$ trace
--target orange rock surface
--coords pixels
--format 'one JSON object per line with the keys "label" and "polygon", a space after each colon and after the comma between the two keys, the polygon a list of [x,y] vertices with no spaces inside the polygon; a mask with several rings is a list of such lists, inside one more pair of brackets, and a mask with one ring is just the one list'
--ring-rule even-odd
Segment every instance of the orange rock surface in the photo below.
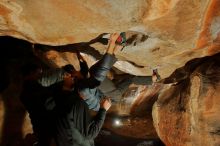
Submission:
{"label": "orange rock surface", "polygon": [[[61,0],[35,1],[16,0],[0,1],[0,35],[7,35],[27,40],[34,43],[40,43],[53,45],[70,44],[80,42],[86,42],[105,32],[119,32],[126,31],[129,39],[141,33],[149,37],[145,40],[140,41],[142,37],[136,37],[130,45],[126,47],[122,52],[117,53],[118,57],[125,62],[117,62],[116,68],[134,75],[151,75],[151,68],[159,68],[163,78],[167,77],[177,68],[181,67],[188,61],[195,58],[217,53],[219,50],[220,14],[219,9],[220,5],[218,0],[198,0],[194,1],[182,0],[152,0],[120,1],[114,0],[110,1],[102,0],[83,1],[79,0],[73,1],[69,0],[59,1]],[[96,43],[92,46],[102,54],[107,46]],[[128,71],[121,66],[125,65],[130,66]],[[131,62],[143,67],[138,67],[128,63]],[[55,64],[62,64],[62,62],[55,62]],[[85,50],[89,48],[81,48]]]}
{"label": "orange rock surface", "polygon": [[[159,136],[167,146],[202,146],[204,145],[215,146],[220,144],[219,124],[220,122],[219,114],[220,110],[219,100],[220,84],[220,75],[219,54],[212,57],[208,57],[200,59],[195,60],[186,64],[183,68],[186,72],[187,76],[184,77],[184,79],[179,80],[177,84],[168,84],[161,92],[156,103],[154,104],[153,113],[154,125]],[[174,74],[178,75],[178,70]]]}

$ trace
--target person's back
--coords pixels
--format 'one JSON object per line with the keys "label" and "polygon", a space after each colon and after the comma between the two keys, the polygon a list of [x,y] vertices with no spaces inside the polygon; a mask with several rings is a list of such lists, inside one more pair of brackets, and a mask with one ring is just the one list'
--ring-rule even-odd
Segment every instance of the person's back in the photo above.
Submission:
{"label": "person's back", "polygon": [[[79,116],[84,112],[83,108],[79,109],[77,113],[73,110],[77,103],[78,103],[79,99],[78,93],[73,90],[67,90],[62,88],[63,84],[64,83],[59,83],[54,86],[54,94],[53,96],[55,100],[56,106],[54,112],[53,123],[54,121],[54,131],[55,141],[57,146],[90,146],[90,145],[89,141],[85,139],[78,129],[76,128],[75,124],[78,121],[74,121],[74,115],[78,117]],[[83,123],[85,122],[83,121],[79,121]]]}
{"label": "person's back", "polygon": [[37,137],[38,143],[37,145],[42,146],[49,146],[52,138],[52,127],[50,119],[51,119],[51,110],[50,110],[54,105],[50,103],[49,102],[49,97],[51,97],[51,93],[48,87],[44,87],[36,80],[38,79],[41,72],[41,71],[40,67],[36,64],[32,63],[34,64],[27,64],[27,65],[23,67],[23,72],[24,80],[22,94],[21,92],[20,99],[21,101],[28,112],[31,120],[33,130],[36,137]]}

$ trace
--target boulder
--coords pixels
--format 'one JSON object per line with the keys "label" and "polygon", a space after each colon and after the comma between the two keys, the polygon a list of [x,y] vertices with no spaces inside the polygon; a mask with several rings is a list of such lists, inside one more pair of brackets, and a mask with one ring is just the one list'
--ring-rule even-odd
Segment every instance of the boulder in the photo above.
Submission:
{"label": "boulder", "polygon": [[[185,77],[177,77],[178,82],[170,83],[166,85],[162,90],[153,108],[153,114],[154,125],[156,129],[157,133],[163,142],[168,146],[193,146],[197,145],[200,146],[204,145],[215,146],[220,145],[220,135],[219,131],[220,123],[220,119],[218,115],[220,114],[220,106],[219,104],[220,100],[219,96],[220,88],[220,59],[220,54],[210,57],[199,58],[189,62],[181,69],[185,71]],[[177,69],[169,78],[173,78],[180,70]]]}

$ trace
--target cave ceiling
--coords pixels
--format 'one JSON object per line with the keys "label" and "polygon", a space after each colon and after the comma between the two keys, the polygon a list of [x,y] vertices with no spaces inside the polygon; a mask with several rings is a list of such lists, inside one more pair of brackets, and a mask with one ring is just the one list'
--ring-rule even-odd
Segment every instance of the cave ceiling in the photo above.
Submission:
{"label": "cave ceiling", "polygon": [[[220,10],[219,12],[220,1],[216,0],[194,0],[192,1],[186,0],[123,0],[49,0],[43,1],[25,0],[0,0],[0,36],[10,36],[28,41],[34,44],[37,43],[55,46],[70,44],[83,43],[89,42],[98,36],[103,33],[120,32],[126,32],[127,39],[130,39],[130,43],[120,52],[116,54],[119,60],[114,66],[118,69],[129,74],[142,76],[151,75],[153,68],[158,68],[162,78],[168,77],[174,70],[182,66],[188,61],[195,58],[211,55],[219,52],[220,30]],[[93,53],[85,53],[88,52],[98,52],[100,55],[104,53],[106,46],[99,42],[95,42],[86,46],[82,45],[80,49],[84,51],[90,65],[97,59]],[[72,53],[58,53],[50,50],[46,56],[58,66],[60,66],[69,62],[74,64]]]}

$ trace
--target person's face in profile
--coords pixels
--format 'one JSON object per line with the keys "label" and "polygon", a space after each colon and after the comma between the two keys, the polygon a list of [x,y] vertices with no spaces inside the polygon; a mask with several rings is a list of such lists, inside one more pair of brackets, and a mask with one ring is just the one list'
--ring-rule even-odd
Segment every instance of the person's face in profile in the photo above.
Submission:
{"label": "person's face in profile", "polygon": [[74,84],[74,78],[76,77],[72,76],[73,75],[69,73],[65,73],[64,76],[63,80],[64,82],[64,86],[71,88]]}

